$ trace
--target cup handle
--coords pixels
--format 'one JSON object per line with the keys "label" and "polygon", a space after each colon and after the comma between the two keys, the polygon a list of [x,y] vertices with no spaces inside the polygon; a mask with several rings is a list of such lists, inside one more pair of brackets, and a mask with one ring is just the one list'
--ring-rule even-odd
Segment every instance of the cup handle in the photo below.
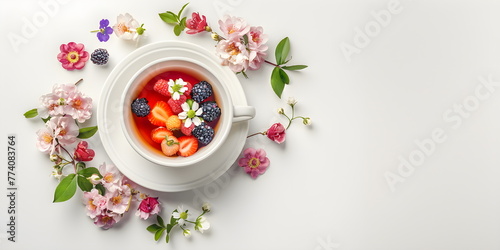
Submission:
{"label": "cup handle", "polygon": [[251,106],[234,106],[233,109],[233,117],[232,121],[234,122],[238,122],[245,121],[252,119],[255,115],[255,108]]}

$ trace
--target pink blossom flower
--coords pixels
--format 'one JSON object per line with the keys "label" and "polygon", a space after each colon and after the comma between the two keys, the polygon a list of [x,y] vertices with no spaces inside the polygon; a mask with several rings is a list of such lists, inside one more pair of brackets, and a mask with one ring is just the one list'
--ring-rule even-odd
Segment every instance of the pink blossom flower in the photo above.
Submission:
{"label": "pink blossom flower", "polygon": [[115,166],[113,165],[103,163],[99,168],[99,172],[103,175],[102,183],[105,188],[111,192],[114,192],[121,188],[123,176]]}
{"label": "pink blossom flower", "polygon": [[40,101],[42,107],[38,109],[39,115],[43,118],[68,115],[80,122],[84,122],[92,116],[92,99],[81,93],[77,88],[75,84],[57,84],[53,86],[52,92],[41,96]]}
{"label": "pink blossom flower", "polygon": [[186,20],[186,28],[188,28],[189,29],[185,32],[188,34],[194,34],[206,31],[207,24],[206,17],[203,15],[198,14],[200,13],[194,12],[193,12],[191,18]]}
{"label": "pink blossom flower", "polygon": [[266,156],[266,152],[262,149],[246,148],[243,153],[243,157],[238,160],[238,164],[240,167],[244,167],[245,172],[249,174],[252,178],[256,178],[260,175],[265,173],[270,163],[269,159]]}
{"label": "pink blossom flower", "polygon": [[118,222],[121,217],[119,215],[111,213],[105,213],[95,217],[94,222],[95,225],[104,229],[108,229],[112,227]]}
{"label": "pink blossom flower", "polygon": [[39,150],[44,153],[49,153],[54,150],[53,149],[56,144],[55,138],[53,130],[46,127],[45,128],[39,129],[37,132],[37,136],[38,136],[37,140],[36,145]]}
{"label": "pink blossom flower", "polygon": [[126,14],[120,14],[117,18],[117,22],[113,27],[114,32],[116,36],[122,39],[127,40],[137,40],[141,34],[138,33],[138,28],[140,28],[141,27],[138,21],[132,17],[129,13],[124,13]]}
{"label": "pink blossom flower", "polygon": [[83,194],[84,200],[84,204],[86,204],[87,211],[87,215],[91,218],[93,219],[102,214],[105,209],[106,209],[107,205],[108,199],[100,194],[99,193],[97,189],[93,189],[89,192],[84,192]]}
{"label": "pink blossom flower", "polygon": [[142,200],[136,213],[136,215],[145,220],[149,218],[150,215],[158,214],[160,212],[160,208],[158,198],[148,197]]}
{"label": "pink blossom flower", "polygon": [[245,71],[248,67],[249,54],[247,49],[245,45],[238,39],[229,39],[225,40],[222,40],[217,44],[216,49],[216,53],[222,60],[222,65],[227,66],[234,72],[240,72]]}
{"label": "pink blossom flower", "polygon": [[78,70],[82,69],[85,65],[86,62],[89,58],[89,53],[83,49],[85,45],[73,42],[68,43],[60,45],[60,52],[57,56],[58,61],[61,62],[64,69],[71,70],[77,69]]}
{"label": "pink blossom flower", "polygon": [[128,186],[124,185],[117,189],[113,192],[106,192],[105,197],[109,198],[108,199],[107,208],[108,210],[118,214],[122,214],[126,212],[129,206],[131,194],[130,188]]}
{"label": "pink blossom flower", "polygon": [[238,17],[234,17],[226,15],[223,19],[218,22],[221,30],[226,37],[226,39],[231,39],[235,37],[238,39],[238,40],[250,30],[250,27],[249,27],[244,19]]}
{"label": "pink blossom flower", "polygon": [[263,34],[263,30],[262,27],[251,27],[248,36],[248,48],[250,51],[249,60],[249,64],[248,69],[255,70],[259,69],[264,62],[267,54],[266,53],[268,46],[264,44],[266,43],[268,39],[267,35]]}
{"label": "pink blossom flower", "polygon": [[285,141],[286,131],[285,127],[280,123],[274,123],[266,132],[266,134],[268,138],[280,144],[281,143]]}
{"label": "pink blossom flower", "polygon": [[88,144],[86,141],[83,141],[79,142],[75,150],[74,155],[75,160],[80,161],[90,161],[94,158],[95,154],[94,150],[90,149],[88,149]]}
{"label": "pink blossom flower", "polygon": [[51,129],[54,131],[54,135],[60,145],[65,146],[76,142],[79,132],[79,128],[72,118],[64,116],[65,117],[59,116],[55,116],[57,117],[53,117],[46,123],[49,129]]}

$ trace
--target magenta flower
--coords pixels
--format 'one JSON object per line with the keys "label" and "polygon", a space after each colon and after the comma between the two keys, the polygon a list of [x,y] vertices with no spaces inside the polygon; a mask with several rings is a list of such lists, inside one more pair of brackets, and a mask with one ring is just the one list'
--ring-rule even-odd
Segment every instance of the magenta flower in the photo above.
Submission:
{"label": "magenta flower", "polygon": [[270,163],[269,159],[266,156],[266,152],[262,149],[246,148],[243,153],[243,157],[238,160],[238,164],[240,167],[244,167],[245,172],[249,174],[252,178],[256,178],[260,175],[265,173]]}
{"label": "magenta flower", "polygon": [[60,52],[57,57],[58,61],[61,62],[64,69],[71,70],[77,69],[78,70],[82,69],[85,65],[86,62],[89,58],[89,53],[84,50],[84,45],[79,43],[71,42],[67,44],[62,44],[60,47]]}
{"label": "magenta flower", "polygon": [[266,132],[266,134],[268,138],[280,144],[281,143],[285,141],[286,131],[285,127],[280,123],[274,123]]}
{"label": "magenta flower", "polygon": [[142,200],[136,213],[136,215],[145,220],[149,218],[150,215],[158,214],[160,211],[160,207],[159,203],[158,198],[148,197]]}
{"label": "magenta flower", "polygon": [[90,149],[88,149],[88,144],[86,141],[83,141],[79,142],[75,150],[74,155],[75,160],[80,161],[90,161],[94,158],[95,154],[94,150]]}
{"label": "magenta flower", "polygon": [[198,14],[200,13],[194,12],[192,14],[192,18],[186,20],[186,28],[188,28],[189,29],[185,32],[188,34],[196,34],[201,32],[206,31],[207,24],[206,17],[203,15]]}

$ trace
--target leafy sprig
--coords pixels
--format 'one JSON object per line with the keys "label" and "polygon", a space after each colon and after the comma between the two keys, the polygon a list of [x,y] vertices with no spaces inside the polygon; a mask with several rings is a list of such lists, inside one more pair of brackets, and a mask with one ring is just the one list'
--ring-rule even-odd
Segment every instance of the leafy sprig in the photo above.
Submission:
{"label": "leafy sprig", "polygon": [[176,14],[171,11],[167,11],[163,13],[159,13],[160,18],[165,22],[168,24],[174,25],[174,35],[179,36],[186,27],[186,21],[187,17],[181,17],[182,13],[183,12],[185,8],[189,3],[186,3],[180,10],[177,14]]}

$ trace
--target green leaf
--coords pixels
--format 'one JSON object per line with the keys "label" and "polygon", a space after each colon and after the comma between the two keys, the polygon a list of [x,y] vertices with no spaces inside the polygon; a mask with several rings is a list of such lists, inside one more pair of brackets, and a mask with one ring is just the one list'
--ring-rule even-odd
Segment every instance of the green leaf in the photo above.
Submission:
{"label": "green leaf", "polygon": [[174,28],[174,33],[176,36],[180,36],[180,35],[184,28],[182,27],[180,26],[182,25],[176,25]]}
{"label": "green leaf", "polygon": [[289,39],[290,38],[286,37],[280,41],[276,48],[275,53],[276,61],[278,65],[281,65],[285,63],[289,53],[290,49],[290,44]]}
{"label": "green leaf", "polygon": [[280,72],[281,69],[279,67],[275,67],[271,75],[271,85],[276,95],[277,95],[280,99],[285,86],[285,85],[282,79]]}
{"label": "green leaf", "polygon": [[288,84],[290,83],[290,80],[287,74],[283,69],[279,68],[279,74],[283,82],[283,83]]}
{"label": "green leaf", "polygon": [[166,236],[166,243],[169,243],[170,236],[168,233]]}
{"label": "green leaf", "polygon": [[99,192],[99,195],[100,193],[103,197],[106,193],[106,190],[102,184],[96,184],[95,187]]}
{"label": "green leaf", "polygon": [[290,66],[282,66],[282,69],[293,71],[300,70],[304,69],[308,67],[307,65],[294,65]]}
{"label": "green leaf", "polygon": [[[169,225],[170,224],[173,226],[177,224],[177,219],[176,219],[172,216],[171,215],[170,221]],[[178,212],[176,208],[173,212]]]}
{"label": "green leaf", "polygon": [[181,25],[182,30],[184,30],[186,26],[186,23],[187,17],[185,17],[181,19],[179,23],[180,27]]}
{"label": "green leaf", "polygon": [[178,16],[180,18],[182,14],[182,12],[183,12],[185,8],[189,3],[186,3],[181,9],[178,13],[177,17]]}
{"label": "green leaf", "polygon": [[77,181],[78,185],[82,191],[86,192],[90,192],[92,190],[93,186],[93,185],[89,180],[84,177],[80,175],[77,176]]}
{"label": "green leaf", "polygon": [[161,216],[158,215],[157,218],[158,225],[159,225],[164,228],[165,228],[164,220],[163,220]]}
{"label": "green leaf", "polygon": [[56,188],[53,202],[61,202],[69,200],[76,192],[77,181],[75,177],[76,177],[76,174],[69,174],[69,175],[62,179],[61,181]]}
{"label": "green leaf", "polygon": [[48,123],[46,122],[48,121],[52,118],[49,116],[46,118],[41,118],[44,123]]}
{"label": "green leaf", "polygon": [[175,224],[167,224],[166,229],[167,229],[167,233],[170,233],[171,229],[173,228]]}
{"label": "green leaf", "polygon": [[178,22],[178,18],[173,12],[169,11],[168,11],[164,13],[159,13],[159,17],[165,22],[169,24],[177,24]]}
{"label": "green leaf", "polygon": [[147,230],[148,231],[152,233],[156,233],[157,231],[161,229],[161,227],[156,224],[153,224],[151,225],[146,228]]}
{"label": "green leaf", "polygon": [[94,127],[89,127],[81,128],[79,131],[79,135],[77,137],[81,139],[87,139],[91,137],[98,131],[98,127],[96,126],[92,126]]}
{"label": "green leaf", "polygon": [[24,113],[24,117],[27,118],[33,118],[37,116],[38,116],[38,112],[36,108],[34,109],[32,109]]}
{"label": "green leaf", "polygon": [[100,178],[104,178],[103,177],[100,173],[98,169],[94,167],[88,167],[90,168],[85,168],[79,171],[78,174],[84,176],[82,177],[88,178],[92,176],[94,174],[98,175]]}
{"label": "green leaf", "polygon": [[155,237],[154,235],[155,241],[158,241],[161,237],[163,233],[165,230],[165,228],[161,228],[155,232]]}

